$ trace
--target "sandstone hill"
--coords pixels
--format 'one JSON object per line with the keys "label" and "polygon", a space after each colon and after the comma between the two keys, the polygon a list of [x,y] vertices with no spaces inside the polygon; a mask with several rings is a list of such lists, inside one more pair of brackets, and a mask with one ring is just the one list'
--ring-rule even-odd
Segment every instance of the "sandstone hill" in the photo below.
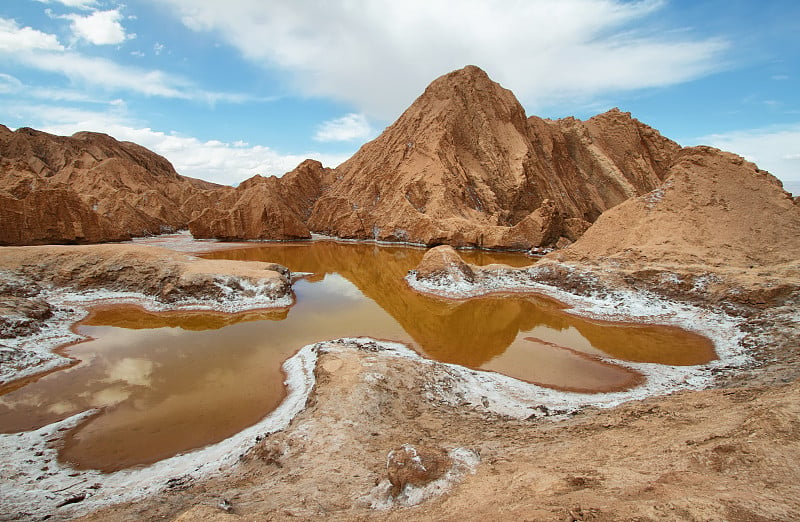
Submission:
{"label": "sandstone hill", "polygon": [[335,170],[337,182],[317,200],[308,223],[311,230],[341,237],[496,247],[527,248],[554,244],[562,235],[573,241],[605,210],[633,196],[654,190],[661,182],[680,146],[617,109],[583,122],[572,118],[555,121],[529,117],[512,93],[491,80],[480,68],[469,66],[436,79],[395,123]]}
{"label": "sandstone hill", "polygon": [[190,200],[191,206],[204,208],[201,214],[189,223],[189,229],[195,238],[214,238],[226,240],[245,239],[301,239],[310,237],[310,231],[306,225],[312,206],[326,188],[332,184],[333,171],[323,167],[319,161],[306,160],[294,170],[279,178],[274,176],[264,177],[257,175],[243,182],[237,187],[221,187],[212,192],[197,194]]}
{"label": "sandstone hill", "polygon": [[134,143],[120,142],[109,136],[97,133],[79,132],[70,137],[58,136],[27,128],[11,131],[0,124],[0,244],[85,243],[112,241],[186,227],[188,221],[201,210],[185,205],[194,193],[218,186],[211,183],[180,176],[166,159]]}
{"label": "sandstone hill", "polygon": [[617,260],[711,265],[748,268],[794,262],[800,259],[800,206],[773,176],[736,155],[708,147],[685,148],[678,154],[662,186],[648,194],[631,199],[604,213],[579,241],[559,253],[560,257],[575,260],[591,260],[609,258]]}

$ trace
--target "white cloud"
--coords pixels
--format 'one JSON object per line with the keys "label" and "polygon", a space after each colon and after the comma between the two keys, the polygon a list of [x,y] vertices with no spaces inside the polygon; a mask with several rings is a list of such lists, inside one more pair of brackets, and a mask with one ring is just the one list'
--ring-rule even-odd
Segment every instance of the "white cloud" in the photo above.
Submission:
{"label": "white cloud", "polygon": [[108,59],[96,57],[90,57],[65,49],[54,35],[35,30],[29,27],[21,28],[14,20],[0,19],[0,53],[6,53],[8,57],[26,66],[50,72],[59,73],[67,77],[74,82],[111,89],[118,89],[136,92],[147,95],[190,99],[200,97],[207,97],[213,93],[192,92],[190,81],[156,70],[148,70],[120,65]]}
{"label": "white cloud", "polygon": [[15,20],[0,18],[0,53],[8,53],[10,54],[29,51],[62,51],[64,48],[59,42],[56,36],[36,30],[30,27],[21,28]]}
{"label": "white cloud", "polygon": [[324,122],[318,127],[313,139],[322,142],[347,141],[363,141],[371,137],[375,134],[366,117],[362,114],[351,113],[338,118]]}
{"label": "white cloud", "polygon": [[194,92],[190,82],[182,78],[157,70],[150,70],[134,67],[124,66],[105,58],[85,56],[74,52],[55,53],[41,53],[29,54],[23,58],[23,63],[41,70],[63,74],[74,82],[110,90],[124,90],[150,96],[190,99],[198,97],[200,93]]}
{"label": "white cloud", "polygon": [[50,102],[59,101],[99,103],[106,103],[90,95],[84,91],[66,88],[46,87],[25,84],[17,78],[8,74],[0,73],[0,93],[8,94],[12,94],[19,98],[42,99]]}
{"label": "white cloud", "polygon": [[[73,83],[82,87],[99,88],[108,91],[124,91],[143,95],[199,101],[212,105],[219,102],[241,103],[249,101],[271,101],[270,97],[258,97],[237,93],[214,92],[202,90],[188,79],[159,70],[122,65],[105,58],[87,56],[73,51],[47,52],[32,51],[27,48],[28,52],[9,53],[9,57],[28,67],[40,70],[63,75]],[[2,27],[0,27],[0,52],[3,51],[2,43],[3,39]]]}
{"label": "white cloud", "polygon": [[[325,166],[336,166],[350,155],[324,155],[311,152],[303,155],[293,154],[282,154],[266,146],[258,145],[244,145],[240,142],[227,143],[216,140],[204,141],[194,137],[159,131],[148,128],[138,128],[118,124],[109,126],[103,131],[121,140],[132,141],[148,148],[164,156],[171,161],[180,174],[222,184],[234,185],[256,174],[281,176],[294,168],[305,159],[310,158],[319,159]],[[68,131],[75,132],[72,125]]]}
{"label": "white cloud", "polygon": [[122,141],[132,141],[162,155],[172,162],[177,172],[181,174],[222,184],[234,185],[256,174],[280,176],[293,169],[306,158],[318,159],[326,166],[335,167],[352,154],[330,155],[309,152],[305,154],[282,154],[266,146],[248,144],[242,141],[228,143],[217,140],[204,141],[195,137],[156,130],[138,125],[127,117],[124,104],[112,102],[106,112],[88,111],[45,105],[18,106],[15,110],[27,118],[36,128],[59,135],[69,135],[84,130],[106,133]]}
{"label": "white cloud", "polygon": [[166,0],[186,26],[196,31],[212,31],[255,63],[288,71],[303,94],[333,98],[350,103],[369,116],[393,120],[434,77],[471,63],[481,66],[493,77],[515,92],[530,109],[552,102],[589,98],[608,92],[674,84],[693,79],[716,70],[727,43],[718,39],[693,39],[688,31],[629,32],[629,24],[654,14],[666,4],[660,0],[623,1],[619,0],[457,0],[442,1],[418,0],[356,0],[348,2],[257,0]]}
{"label": "white cloud", "polygon": [[119,10],[100,11],[95,11],[88,15],[84,16],[73,14],[63,16],[71,21],[71,29],[75,37],[96,45],[113,45],[121,43],[126,40],[126,35],[125,30],[120,22],[122,16]]}
{"label": "white cloud", "polygon": [[36,0],[41,3],[50,4],[55,3],[59,3],[65,6],[74,8],[83,9],[89,9],[97,4],[97,0]]}
{"label": "white cloud", "polygon": [[786,189],[796,195],[800,195],[800,122],[793,125],[736,131],[722,134],[715,134],[698,138],[694,142],[700,144],[705,144],[736,153],[755,163],[761,168],[781,179]]}
{"label": "white cloud", "polygon": [[[213,105],[218,102],[242,103],[248,101],[270,101],[270,98],[250,96],[238,93],[210,92],[200,89],[190,80],[164,71],[123,65],[105,58],[90,56],[65,48],[55,35],[27,27],[20,27],[15,20],[0,18],[0,54],[24,66],[52,73],[61,74],[80,87],[99,88],[107,90],[132,92],[144,95],[200,101]],[[117,13],[112,18],[119,17],[119,11],[98,11],[86,17],[70,15],[61,18],[78,19],[89,22],[87,26],[81,26],[82,37],[97,44],[117,42],[120,36],[108,27],[103,28],[107,21],[91,22],[97,14]],[[0,83],[5,83],[4,88],[8,88],[9,78],[0,78]],[[125,38],[124,29],[120,37]],[[155,45],[158,52],[160,43]]]}
{"label": "white cloud", "polygon": [[5,93],[5,94],[19,91],[23,86],[22,82],[14,76],[3,73],[0,73],[0,93]]}

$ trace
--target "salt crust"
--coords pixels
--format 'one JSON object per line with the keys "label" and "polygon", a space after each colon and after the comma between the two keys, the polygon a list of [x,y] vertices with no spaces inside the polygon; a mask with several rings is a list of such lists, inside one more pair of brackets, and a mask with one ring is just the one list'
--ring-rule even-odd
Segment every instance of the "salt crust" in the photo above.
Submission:
{"label": "salt crust", "polygon": [[[4,514],[12,519],[36,519],[56,513],[58,517],[71,518],[107,505],[139,499],[165,489],[171,480],[180,484],[187,484],[202,477],[218,474],[236,464],[240,455],[253,446],[258,437],[284,429],[295,415],[301,411],[313,386],[317,352],[314,345],[303,348],[283,364],[286,375],[287,397],[277,408],[258,423],[221,442],[146,466],[106,474],[93,470],[76,470],[56,460],[57,450],[49,441],[60,438],[63,432],[93,414],[93,410],[83,412],[33,431],[0,435],[0,474],[4,479],[0,484],[0,499]],[[57,508],[58,504],[78,495],[86,495],[82,501]]]}
{"label": "salt crust", "polygon": [[[0,435],[0,494],[5,513],[14,518],[33,518],[56,513],[58,517],[71,517],[111,504],[139,499],[164,489],[171,479],[184,483],[220,473],[236,464],[240,455],[255,444],[257,436],[282,430],[304,407],[314,385],[314,370],[319,352],[369,349],[385,356],[407,358],[429,367],[430,379],[422,395],[428,400],[519,419],[574,412],[585,406],[612,407],[624,402],[686,389],[700,389],[711,384],[714,369],[743,366],[750,361],[739,342],[744,336],[733,317],[666,300],[645,292],[618,292],[602,297],[580,297],[534,281],[534,272],[527,278],[498,276],[481,281],[479,285],[468,283],[425,285],[411,273],[406,281],[417,290],[451,298],[465,298],[495,292],[537,292],[554,297],[573,307],[571,312],[599,319],[628,319],[640,322],[676,325],[706,335],[714,341],[719,359],[701,366],[681,367],[614,361],[641,372],[646,378],[642,385],[623,392],[588,394],[550,390],[492,372],[478,371],[426,359],[403,344],[363,339],[343,339],[306,346],[284,363],[288,395],[278,408],[258,423],[221,442],[147,466],[106,474],[91,470],[81,472],[56,461],[57,450],[50,446],[68,429],[94,413],[90,410],[30,432]],[[247,306],[240,301],[228,303],[186,302],[167,306],[141,294],[95,291],[50,296],[59,307],[77,306],[72,312],[60,312],[54,323],[39,334],[20,342],[43,355],[55,346],[78,339],[68,326],[85,314],[82,304],[102,302],[138,302],[153,310],[183,308],[238,311]],[[379,510],[394,505],[413,505],[444,491],[477,464],[477,457],[461,447],[450,452],[456,464],[443,478],[423,487],[407,486],[395,500],[386,496],[386,484],[380,484],[360,500]],[[82,494],[84,500],[58,508],[59,503]],[[36,372],[59,363],[48,360],[35,368]],[[262,308],[266,303],[255,296],[249,305]],[[269,301],[271,306],[289,306],[291,298],[284,302]]]}
{"label": "salt crust", "polygon": [[204,310],[227,313],[234,313],[258,309],[285,308],[293,305],[295,299],[290,295],[274,298],[268,294],[272,289],[267,280],[261,284],[233,276],[217,276],[215,283],[222,291],[221,297],[216,300],[202,299],[188,299],[165,304],[146,294],[133,292],[119,292],[97,289],[75,292],[60,288],[45,290],[38,296],[53,305],[54,314],[36,334],[3,340],[4,345],[15,352],[18,357],[13,364],[0,368],[0,384],[55,369],[69,364],[70,360],[52,352],[55,348],[86,339],[72,331],[72,325],[87,315],[88,307],[103,304],[116,304],[131,303],[140,305],[150,311],[187,310]]}
{"label": "salt crust", "polygon": [[[643,374],[646,378],[643,384],[627,391],[586,395],[578,393],[555,391],[531,385],[497,374],[467,370],[455,388],[471,403],[476,402],[474,390],[482,390],[493,412],[519,418],[525,416],[530,400],[536,399],[549,410],[570,412],[584,406],[613,407],[627,401],[666,394],[682,389],[701,389],[712,384],[714,370],[742,367],[753,361],[739,342],[747,335],[739,327],[740,321],[726,314],[668,300],[649,292],[616,290],[601,296],[579,296],[536,281],[538,267],[534,266],[527,269],[510,271],[502,270],[492,271],[478,282],[440,280],[432,282],[418,280],[413,270],[405,279],[414,290],[436,296],[453,299],[464,299],[492,293],[537,293],[552,297],[572,307],[566,312],[601,320],[624,320],[641,323],[675,326],[704,335],[713,341],[718,358],[704,365],[690,366],[670,366],[651,363],[639,363],[607,359],[617,364],[631,368]],[[571,271],[575,268],[561,266]]]}

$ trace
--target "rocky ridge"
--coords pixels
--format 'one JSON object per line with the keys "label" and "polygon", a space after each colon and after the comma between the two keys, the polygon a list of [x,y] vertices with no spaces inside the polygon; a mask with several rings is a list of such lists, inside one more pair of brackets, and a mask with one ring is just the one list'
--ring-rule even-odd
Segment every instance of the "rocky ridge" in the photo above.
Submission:
{"label": "rocky ridge", "polygon": [[315,204],[308,224],[311,230],[340,237],[480,247],[524,249],[555,244],[561,236],[574,241],[603,211],[631,197],[654,190],[661,182],[680,146],[617,109],[583,122],[572,118],[554,121],[528,116],[512,93],[491,80],[480,68],[469,66],[436,79],[395,123],[335,170],[337,181]]}
{"label": "rocky ridge", "polygon": [[195,194],[218,185],[179,175],[166,159],[134,143],[119,141],[103,133],[80,132],[68,137],[54,135],[28,128],[12,131],[0,125],[0,222],[0,245],[17,245],[59,243],[91,243],[121,240],[183,228],[200,209],[186,203]]}
{"label": "rocky ridge", "polygon": [[195,238],[213,238],[225,240],[248,239],[310,239],[310,232],[306,224],[313,204],[331,183],[333,174],[331,169],[324,168],[320,162],[313,160],[306,160],[295,169],[280,178],[274,176],[264,177],[257,175],[243,182],[237,187],[221,187],[214,191],[195,195],[193,202],[196,206],[202,199],[204,210],[196,218],[189,222],[189,229]]}
{"label": "rocky ridge", "polygon": [[[220,187],[177,175],[167,160],[141,147],[95,133],[78,133],[71,137],[59,137],[28,129],[0,129],[0,198],[4,203],[1,244],[75,243],[112,241],[188,226],[196,237],[225,239],[306,239],[313,232],[345,238],[518,249],[567,245],[578,238],[602,212],[628,199],[658,188],[681,150],[680,146],[617,108],[583,122],[574,118],[549,120],[527,115],[515,96],[472,65],[437,78],[398,120],[339,167],[330,170],[309,159],[281,178],[256,176],[235,187]],[[60,204],[51,208],[42,202],[56,197]]]}

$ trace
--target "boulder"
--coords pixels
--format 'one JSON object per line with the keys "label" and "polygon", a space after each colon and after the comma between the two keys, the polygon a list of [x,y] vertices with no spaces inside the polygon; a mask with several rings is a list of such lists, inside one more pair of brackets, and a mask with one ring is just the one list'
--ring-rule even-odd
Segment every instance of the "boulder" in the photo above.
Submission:
{"label": "boulder", "polygon": [[423,486],[435,480],[442,478],[454,462],[443,449],[405,444],[389,452],[387,459],[387,476],[392,486],[391,495],[396,496],[409,484],[415,486]]}
{"label": "boulder", "polygon": [[472,283],[475,281],[475,275],[470,265],[464,262],[455,250],[450,245],[441,245],[427,251],[420,262],[415,269],[417,280],[437,284],[448,284],[461,282]]}

